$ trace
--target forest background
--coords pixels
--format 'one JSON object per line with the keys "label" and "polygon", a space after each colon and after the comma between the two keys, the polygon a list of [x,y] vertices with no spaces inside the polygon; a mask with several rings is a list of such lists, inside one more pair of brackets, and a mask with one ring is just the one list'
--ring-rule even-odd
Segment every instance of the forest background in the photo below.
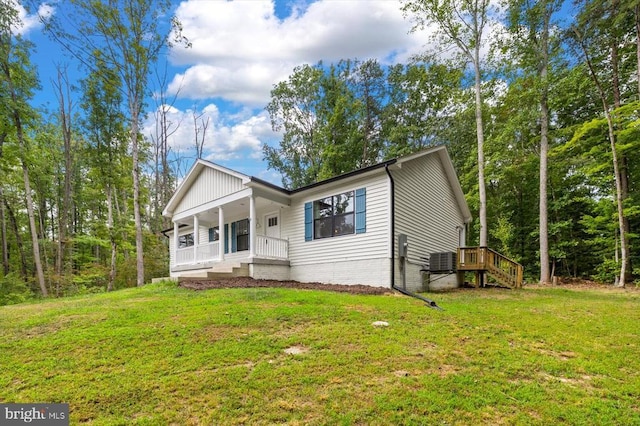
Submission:
{"label": "forest background", "polygon": [[[485,244],[524,264],[527,282],[547,281],[553,276],[585,278],[618,285],[634,285],[640,271],[637,237],[640,213],[637,183],[640,170],[640,3],[598,0],[572,3],[573,15],[560,14],[565,2],[514,0],[499,2],[458,0],[437,1],[399,1],[397,5],[416,32],[427,26],[433,28],[431,46],[404,63],[384,64],[375,59],[354,58],[296,66],[286,79],[274,85],[266,108],[278,142],[262,144],[265,166],[280,173],[284,187],[296,187],[442,143],[448,147],[475,219],[468,233],[468,245]],[[34,92],[41,88],[37,69],[29,60],[34,45],[19,34],[21,10],[37,10],[37,6],[0,0],[0,13],[0,244],[1,248],[0,305],[38,297],[105,291],[138,285],[168,273],[168,246],[162,231],[172,224],[160,213],[190,164],[204,153],[209,119],[194,110],[190,122],[171,121],[173,98],[162,76],[167,49],[190,49],[191,42],[168,1],[105,2],[70,1],[68,5],[75,26],[72,32],[59,15],[42,17],[46,33],[79,63],[85,72],[79,84],[70,84],[66,69],[60,66],[49,88],[57,103],[48,109],[34,106]],[[189,150],[174,151],[169,139],[181,126],[191,126],[194,136]],[[152,116],[154,132],[143,133],[142,121]]]}

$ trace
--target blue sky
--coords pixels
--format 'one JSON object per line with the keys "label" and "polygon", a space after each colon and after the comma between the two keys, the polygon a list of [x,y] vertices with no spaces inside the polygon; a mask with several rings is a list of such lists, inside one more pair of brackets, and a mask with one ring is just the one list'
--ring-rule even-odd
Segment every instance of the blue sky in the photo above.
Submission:
{"label": "blue sky", "polygon": [[[411,24],[401,16],[399,1],[390,0],[320,0],[314,1],[292,0],[188,0],[175,3],[175,13],[183,25],[184,33],[193,45],[189,50],[179,47],[169,52],[168,63],[169,93],[177,98],[170,115],[171,121],[179,125],[171,138],[172,151],[180,159],[179,170],[183,174],[194,161],[194,113],[209,119],[204,148],[204,158],[230,168],[279,184],[282,180],[276,172],[267,170],[267,164],[262,161],[262,143],[277,144],[280,136],[272,132],[269,118],[265,110],[273,85],[287,78],[295,67],[305,63],[314,64],[321,60],[327,63],[349,58],[367,59],[376,57],[383,65],[406,61],[411,55],[422,51],[429,38],[426,32],[409,34]],[[42,88],[34,101],[38,105],[48,104],[51,110],[57,106],[51,83],[57,65],[66,65],[72,80],[79,77],[77,64],[63,55],[59,47],[45,37],[33,15],[23,14],[24,35],[37,45],[31,60],[38,67]],[[144,122],[144,134],[149,136],[154,130],[153,117],[154,101],[149,99],[149,119]],[[40,12],[47,14],[60,13],[59,2],[41,3]]]}

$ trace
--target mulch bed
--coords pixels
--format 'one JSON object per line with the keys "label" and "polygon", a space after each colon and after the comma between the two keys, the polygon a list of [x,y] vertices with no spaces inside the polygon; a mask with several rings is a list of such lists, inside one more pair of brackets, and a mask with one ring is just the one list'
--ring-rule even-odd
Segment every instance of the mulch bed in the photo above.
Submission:
{"label": "mulch bed", "polygon": [[179,286],[185,288],[193,290],[204,290],[220,288],[274,288],[272,287],[303,289],[332,291],[345,293],[356,294],[378,295],[392,293],[391,289],[387,288],[362,285],[345,285],[333,284],[311,283],[304,283],[293,281],[259,280],[247,277],[236,277],[216,280],[198,279],[185,279],[179,282]]}

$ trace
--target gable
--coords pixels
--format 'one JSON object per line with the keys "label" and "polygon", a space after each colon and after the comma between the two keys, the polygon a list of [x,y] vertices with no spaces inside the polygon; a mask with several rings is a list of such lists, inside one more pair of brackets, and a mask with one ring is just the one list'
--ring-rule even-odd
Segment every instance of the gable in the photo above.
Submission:
{"label": "gable", "polygon": [[215,164],[199,159],[192,167],[178,187],[174,194],[165,207],[163,215],[169,217],[189,209],[237,192],[245,188],[245,184],[250,181],[249,177],[242,174]]}
{"label": "gable", "polygon": [[186,210],[239,191],[243,189],[243,184],[241,179],[223,172],[207,167],[202,170],[183,196],[176,207],[174,214],[176,214]]}
{"label": "gable", "polygon": [[432,202],[441,202],[448,198],[451,203],[461,216],[464,223],[471,222],[472,216],[452,162],[445,146],[441,145],[436,147],[421,151],[412,155],[399,159],[394,168],[400,172],[401,177],[407,174],[409,170],[414,170],[408,174],[412,176],[408,180],[415,190],[430,192],[435,197]]}

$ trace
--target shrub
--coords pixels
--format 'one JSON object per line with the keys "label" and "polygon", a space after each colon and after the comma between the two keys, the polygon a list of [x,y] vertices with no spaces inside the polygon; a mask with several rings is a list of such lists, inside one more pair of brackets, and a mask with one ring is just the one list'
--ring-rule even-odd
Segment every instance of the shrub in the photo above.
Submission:
{"label": "shrub", "polygon": [[21,303],[34,297],[34,295],[29,288],[27,283],[15,273],[11,273],[0,278],[0,306],[5,305]]}

